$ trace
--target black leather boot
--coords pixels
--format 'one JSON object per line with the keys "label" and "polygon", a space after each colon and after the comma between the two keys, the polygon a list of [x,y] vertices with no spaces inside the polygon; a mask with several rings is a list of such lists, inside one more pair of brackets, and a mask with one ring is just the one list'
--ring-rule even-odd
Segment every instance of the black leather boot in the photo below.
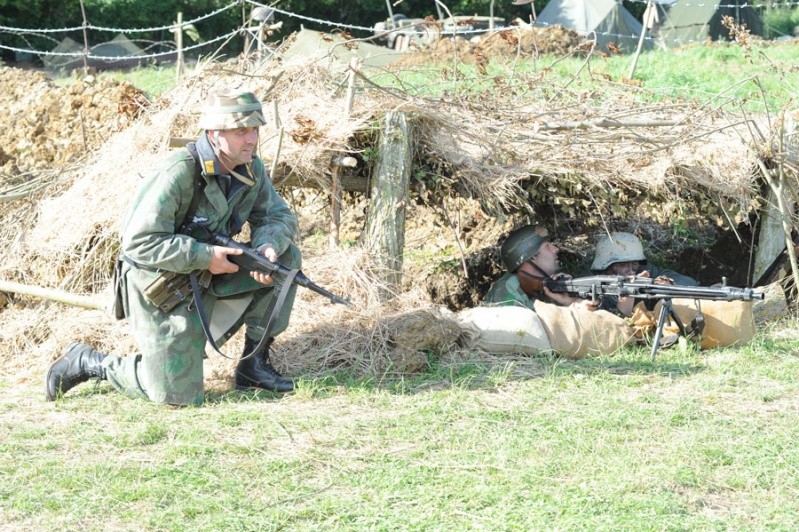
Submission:
{"label": "black leather boot", "polygon": [[[264,349],[250,357],[239,361],[235,376],[236,389],[260,388],[275,392],[283,393],[292,391],[295,387],[292,379],[282,377],[274,368],[269,360],[270,347],[274,339],[270,338]],[[246,356],[257,346],[257,342],[245,336],[244,352],[242,356]]]}
{"label": "black leather boot", "polygon": [[46,397],[47,401],[53,401],[75,386],[92,378],[100,380],[106,380],[105,368],[100,364],[107,355],[92,348],[86,344],[72,343],[65,350],[62,356],[51,364],[46,376]]}

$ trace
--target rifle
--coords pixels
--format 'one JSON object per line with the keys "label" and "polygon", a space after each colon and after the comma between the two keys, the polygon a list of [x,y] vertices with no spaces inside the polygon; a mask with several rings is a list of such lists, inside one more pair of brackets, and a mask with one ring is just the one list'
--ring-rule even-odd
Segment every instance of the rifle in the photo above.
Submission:
{"label": "rifle", "polygon": [[677,325],[681,335],[685,336],[685,328],[673,308],[671,299],[678,298],[724,301],[743,301],[762,300],[766,297],[764,293],[752,289],[727,286],[724,278],[721,287],[692,287],[679,285],[655,284],[655,280],[649,277],[601,275],[576,278],[567,278],[557,279],[537,277],[520,270],[520,279],[522,287],[528,294],[543,292],[544,286],[553,292],[566,293],[578,298],[596,300],[602,296],[629,297],[650,301],[661,300],[661,306],[651,353],[653,361],[660,344],[664,324],[667,316],[671,317]]}
{"label": "rifle", "polygon": [[[271,276],[275,275],[284,279],[290,277],[292,270],[277,262],[270,261],[254,249],[236,241],[229,237],[208,231],[208,242],[221,246],[240,249],[244,252],[239,255],[227,255],[229,260],[245,270]],[[351,306],[351,302],[329,291],[314,283],[301,272],[297,271],[291,282],[308,289],[328,299],[333,303]]]}

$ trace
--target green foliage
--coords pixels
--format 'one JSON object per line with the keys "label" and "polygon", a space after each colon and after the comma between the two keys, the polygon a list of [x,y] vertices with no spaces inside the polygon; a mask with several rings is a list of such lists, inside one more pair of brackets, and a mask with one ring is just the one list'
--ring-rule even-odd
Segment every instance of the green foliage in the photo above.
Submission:
{"label": "green foliage", "polygon": [[799,26],[799,9],[795,8],[774,8],[767,10],[763,16],[764,27],[767,38],[775,38],[783,36],[793,36],[797,27]]}

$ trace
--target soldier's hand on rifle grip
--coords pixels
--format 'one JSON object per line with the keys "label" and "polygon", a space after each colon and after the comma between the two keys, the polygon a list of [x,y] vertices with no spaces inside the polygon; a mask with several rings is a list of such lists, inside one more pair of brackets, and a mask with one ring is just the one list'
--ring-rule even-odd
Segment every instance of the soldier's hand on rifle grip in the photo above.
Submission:
{"label": "soldier's hand on rifle grip", "polygon": [[234,273],[239,270],[239,266],[228,260],[227,255],[239,255],[244,252],[240,249],[213,245],[211,252],[211,261],[208,268],[212,274]]}
{"label": "soldier's hand on rifle grip", "polygon": [[[269,261],[275,263],[279,260],[276,252],[272,246],[267,244],[259,247],[257,251]],[[272,277],[256,271],[251,271],[250,275],[253,279],[262,284],[267,285],[271,285],[273,281]]]}

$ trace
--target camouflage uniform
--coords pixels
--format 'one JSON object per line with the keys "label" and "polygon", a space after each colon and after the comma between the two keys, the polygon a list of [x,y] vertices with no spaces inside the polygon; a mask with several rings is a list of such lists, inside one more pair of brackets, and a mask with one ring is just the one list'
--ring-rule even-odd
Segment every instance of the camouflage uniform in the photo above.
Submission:
{"label": "camouflage uniform", "polygon": [[[206,337],[194,305],[184,302],[168,313],[153,305],[142,292],[163,271],[183,273],[206,269],[210,263],[212,246],[177,232],[188,211],[195,189],[195,160],[186,149],[171,155],[162,166],[143,182],[126,217],[121,234],[123,304],[141,353],[129,357],[107,356],[102,362],[107,378],[117,390],[131,396],[148,398],[155,402],[179,405],[201,404],[204,398],[203,371]],[[301,253],[292,243],[297,231],[297,219],[273,187],[262,161],[256,156],[251,164],[241,165],[234,169],[242,179],[232,179],[227,197],[219,178],[221,166],[205,133],[195,143],[203,164],[201,177],[206,183],[192,220],[202,222],[209,230],[226,235],[248,221],[252,248],[270,244],[279,255],[279,261],[291,269],[301,268]],[[207,316],[211,316],[217,300],[251,295],[252,299],[243,315],[221,338],[222,343],[244,324],[247,336],[257,341],[263,333],[261,326],[270,304],[277,296],[280,286],[266,286],[257,282],[243,269],[235,273],[214,276],[202,299]],[[296,286],[292,285],[269,336],[276,336],[288,326]],[[258,125],[264,124],[259,103],[257,111],[219,116],[217,120],[232,120],[231,128],[252,126],[247,120],[257,114]],[[217,126],[209,128],[201,119],[200,126],[206,129],[224,129]]]}
{"label": "camouflage uniform", "polygon": [[534,310],[534,304],[536,300],[552,302],[544,293],[531,298],[522,288],[517,271],[521,265],[534,257],[539,251],[544,242],[548,241],[548,237],[541,227],[535,226],[523,226],[511,232],[501,246],[500,254],[503,262],[509,271],[493,283],[483,300],[484,304],[492,306],[522,306]]}
{"label": "camouflage uniform", "polygon": [[522,288],[517,274],[508,272],[494,282],[483,299],[484,304],[492,306],[522,306],[534,310],[534,304],[537,299],[533,299],[526,294]]}

